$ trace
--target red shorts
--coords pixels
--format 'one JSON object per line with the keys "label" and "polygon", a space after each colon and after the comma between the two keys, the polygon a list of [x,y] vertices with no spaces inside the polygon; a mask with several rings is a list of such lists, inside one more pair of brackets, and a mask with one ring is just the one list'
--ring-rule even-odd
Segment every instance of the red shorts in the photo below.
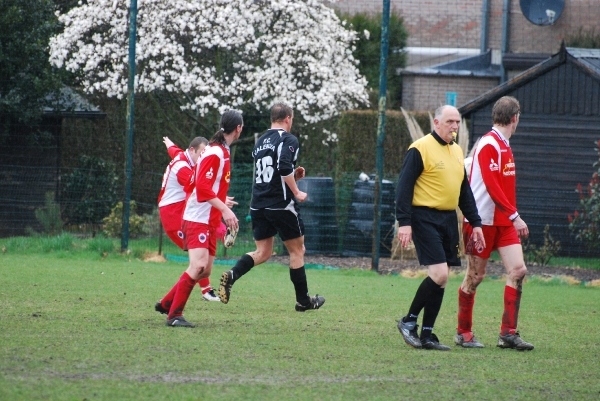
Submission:
{"label": "red shorts", "polygon": [[472,239],[472,226],[468,223],[463,223],[463,238],[465,246],[465,254],[477,256],[484,259],[488,259],[494,250],[511,245],[520,244],[521,242],[517,232],[514,226],[495,226],[483,225],[482,229],[486,244],[486,248],[478,249],[474,245]]}
{"label": "red shorts", "polygon": [[216,245],[217,237],[215,229],[206,224],[183,220],[182,229],[184,234],[183,243],[183,249],[186,250],[200,248],[209,249],[209,256],[216,256],[217,243]]}
{"label": "red shorts", "polygon": [[159,208],[160,219],[164,230],[167,235],[179,248],[183,249],[183,239],[184,235],[182,229],[182,220],[185,207],[185,201],[183,201],[167,205]]}

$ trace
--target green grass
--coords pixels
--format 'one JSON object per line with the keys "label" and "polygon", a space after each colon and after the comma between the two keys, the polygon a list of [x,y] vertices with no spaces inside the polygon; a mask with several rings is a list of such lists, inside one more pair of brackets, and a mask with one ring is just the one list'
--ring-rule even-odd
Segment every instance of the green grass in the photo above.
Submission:
{"label": "green grass", "polygon": [[[145,263],[129,255],[103,255],[108,246],[99,243],[93,246],[72,239],[77,246],[66,249],[58,239],[54,250],[45,251],[44,244],[12,243],[0,242],[8,250],[0,255],[0,300],[0,400],[193,400],[197,399],[310,400],[395,400],[400,399],[497,400],[599,399],[600,385],[597,378],[600,347],[597,332],[600,322],[600,289],[529,280],[525,285],[519,326],[523,337],[537,348],[526,353],[494,347],[502,311],[503,281],[485,280],[478,292],[474,318],[477,337],[488,346],[481,350],[454,349],[446,353],[411,349],[403,343],[394,321],[405,313],[421,280],[382,275],[360,270],[307,270],[309,289],[328,298],[320,311],[301,313],[293,312],[294,298],[287,267],[273,264],[257,267],[235,285],[230,304],[202,302],[196,288],[186,308],[185,318],[199,325],[195,330],[165,327],[164,316],[153,311],[153,305],[171,286],[186,267],[184,263]],[[450,280],[435,331],[443,342],[450,345],[456,325],[456,292],[461,280],[458,276]],[[227,265],[216,265],[211,278],[214,284]],[[20,244],[23,248],[17,252],[12,246]],[[136,250],[146,246],[136,242]]]}

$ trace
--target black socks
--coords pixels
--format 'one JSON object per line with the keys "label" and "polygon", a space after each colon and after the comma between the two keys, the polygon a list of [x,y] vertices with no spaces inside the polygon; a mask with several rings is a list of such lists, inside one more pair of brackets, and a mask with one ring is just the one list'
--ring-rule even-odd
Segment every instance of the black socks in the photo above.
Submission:
{"label": "black socks", "polygon": [[306,275],[304,266],[297,269],[290,269],[290,279],[294,285],[295,289],[296,297],[296,301],[302,305],[306,305],[310,303],[310,298],[308,294],[308,289]]}
{"label": "black socks", "polygon": [[423,280],[416,293],[407,315],[405,318],[405,322],[416,321],[420,312],[424,309],[424,313],[421,334],[421,339],[430,337],[433,330],[434,324],[442,304],[444,293],[444,288],[437,284],[429,277]]}
{"label": "black socks", "polygon": [[248,272],[254,267],[254,261],[252,257],[248,254],[244,254],[238,261],[232,270],[233,274],[233,278],[234,282]]}

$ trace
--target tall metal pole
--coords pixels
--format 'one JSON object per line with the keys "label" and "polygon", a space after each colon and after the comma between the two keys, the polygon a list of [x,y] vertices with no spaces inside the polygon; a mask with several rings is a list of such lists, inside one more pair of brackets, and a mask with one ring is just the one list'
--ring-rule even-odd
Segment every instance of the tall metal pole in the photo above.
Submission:
{"label": "tall metal pole", "polygon": [[125,190],[123,205],[122,234],[121,249],[122,253],[128,249],[129,231],[130,201],[131,196],[132,176],[132,157],[134,124],[134,102],[135,62],[136,28],[137,12],[137,0],[130,0],[129,21],[129,58],[128,62],[129,68],[128,84],[127,107],[127,127],[126,150],[126,167],[125,171],[126,175]]}
{"label": "tall metal pole", "polygon": [[386,102],[387,80],[387,64],[389,41],[390,0],[383,0],[380,62],[380,80],[378,110],[377,144],[376,155],[376,168],[377,170],[374,191],[374,212],[373,233],[372,256],[372,270],[378,271],[380,242],[380,229],[381,213],[382,193],[381,189],[383,172],[383,148],[385,137],[385,122]]}

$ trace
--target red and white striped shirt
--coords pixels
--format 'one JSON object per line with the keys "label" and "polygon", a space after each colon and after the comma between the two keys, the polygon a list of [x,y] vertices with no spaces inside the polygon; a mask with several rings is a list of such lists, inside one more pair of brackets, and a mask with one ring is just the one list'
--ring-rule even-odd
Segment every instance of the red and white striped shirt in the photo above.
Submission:
{"label": "red and white striped shirt", "polygon": [[222,212],[215,208],[207,201],[216,197],[225,203],[230,181],[230,151],[228,145],[211,145],[206,147],[196,167],[195,183],[193,192],[187,201],[183,219],[189,221],[207,224],[214,227],[219,227],[222,216]]}
{"label": "red and white striped shirt", "polygon": [[193,168],[195,165],[187,150],[184,151],[176,146],[170,146],[168,150],[169,155],[172,159],[165,171],[160,192],[158,198],[158,206],[161,207],[175,203],[185,201],[187,197],[192,192],[194,183]]}
{"label": "red and white striped shirt", "polygon": [[514,157],[508,141],[497,128],[492,130],[481,138],[473,155],[469,180],[472,190],[483,225],[506,226],[512,226],[512,220],[518,216],[516,205],[516,181]]}

